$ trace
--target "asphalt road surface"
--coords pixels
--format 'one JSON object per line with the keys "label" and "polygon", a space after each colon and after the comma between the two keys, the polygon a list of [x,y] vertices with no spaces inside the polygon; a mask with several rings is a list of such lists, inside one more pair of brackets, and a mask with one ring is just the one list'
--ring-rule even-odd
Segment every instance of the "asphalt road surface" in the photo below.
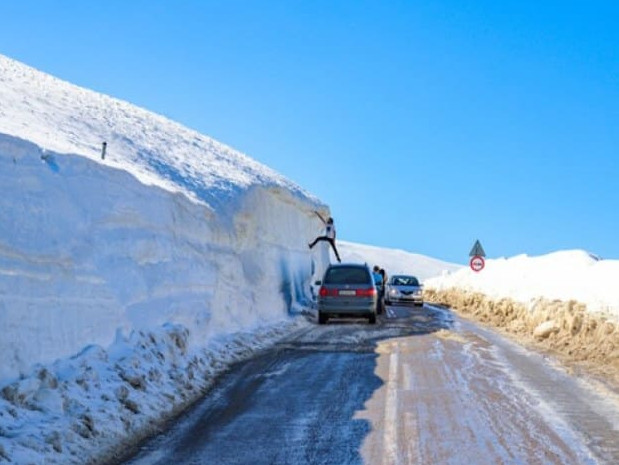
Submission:
{"label": "asphalt road surface", "polygon": [[351,321],[334,321],[327,325],[310,325],[267,352],[234,367],[196,408],[177,422],[168,432],[145,444],[128,465],[237,464],[429,464],[481,465],[514,464],[619,464],[619,397],[598,384],[569,376],[545,357],[532,353],[488,330],[460,319],[444,309],[427,305],[422,308],[388,307],[376,325]]}

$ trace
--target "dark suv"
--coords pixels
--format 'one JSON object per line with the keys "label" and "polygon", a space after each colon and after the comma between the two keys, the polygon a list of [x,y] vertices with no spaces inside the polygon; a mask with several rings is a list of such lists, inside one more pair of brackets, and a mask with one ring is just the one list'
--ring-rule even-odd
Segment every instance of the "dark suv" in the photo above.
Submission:
{"label": "dark suv", "polygon": [[319,324],[325,324],[330,317],[367,317],[370,324],[375,324],[376,320],[378,295],[369,267],[365,264],[331,264],[326,270],[322,281],[315,283],[321,286],[318,295],[318,318]]}

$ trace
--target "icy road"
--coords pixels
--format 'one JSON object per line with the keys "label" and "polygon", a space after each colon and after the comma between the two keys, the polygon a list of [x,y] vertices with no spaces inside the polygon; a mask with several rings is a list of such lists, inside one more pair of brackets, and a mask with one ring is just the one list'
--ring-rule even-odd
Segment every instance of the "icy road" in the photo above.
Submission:
{"label": "icy road", "polygon": [[390,306],[375,327],[359,322],[342,322],[306,328],[257,358],[234,367],[197,407],[160,436],[144,445],[128,463],[132,465],[231,464],[476,464],[619,464],[619,398],[599,385],[573,377],[553,365],[547,358],[530,352],[485,329],[458,318],[445,309],[426,305],[422,310]]}

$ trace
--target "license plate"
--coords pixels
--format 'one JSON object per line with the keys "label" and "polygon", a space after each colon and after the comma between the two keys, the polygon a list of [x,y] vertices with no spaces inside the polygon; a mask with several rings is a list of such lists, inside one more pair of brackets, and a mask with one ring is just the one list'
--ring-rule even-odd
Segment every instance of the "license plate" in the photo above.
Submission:
{"label": "license plate", "polygon": [[356,291],[354,290],[340,290],[339,293],[339,295],[346,296],[352,296],[356,295]]}

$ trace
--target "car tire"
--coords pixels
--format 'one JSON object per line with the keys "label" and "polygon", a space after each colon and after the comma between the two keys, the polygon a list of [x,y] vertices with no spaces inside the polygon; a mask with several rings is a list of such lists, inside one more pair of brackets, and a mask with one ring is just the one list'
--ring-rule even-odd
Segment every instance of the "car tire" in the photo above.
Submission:
{"label": "car tire", "polygon": [[376,324],[376,314],[373,314],[369,316],[368,320],[369,324]]}
{"label": "car tire", "polygon": [[318,316],[318,323],[322,325],[327,323],[327,315],[322,313],[319,313]]}

